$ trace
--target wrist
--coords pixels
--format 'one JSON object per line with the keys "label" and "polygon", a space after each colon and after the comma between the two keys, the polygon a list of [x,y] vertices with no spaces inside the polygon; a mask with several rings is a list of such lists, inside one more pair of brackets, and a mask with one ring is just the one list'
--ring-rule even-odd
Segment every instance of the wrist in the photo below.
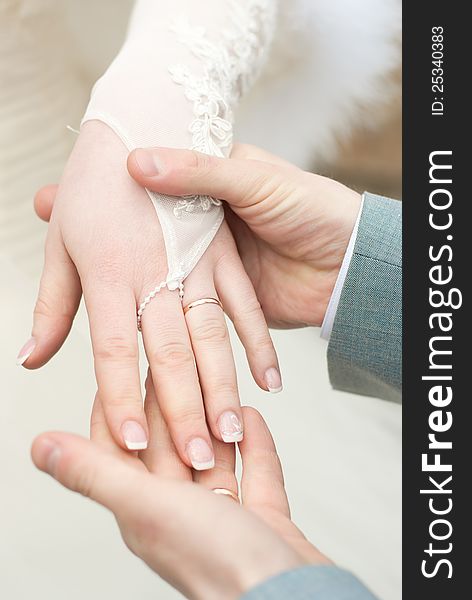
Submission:
{"label": "wrist", "polygon": [[233,548],[233,552],[228,554],[228,560],[218,566],[214,565],[209,573],[200,573],[205,576],[201,578],[192,577],[188,584],[188,589],[192,590],[191,597],[201,600],[236,600],[258,585],[281,573],[306,565],[306,561],[278,538],[270,540],[259,534],[257,542],[253,536],[245,542],[244,548]]}
{"label": "wrist", "polygon": [[270,550],[265,552],[264,558],[258,556],[256,561],[247,564],[241,568],[239,574],[237,572],[234,582],[232,593],[227,596],[229,598],[240,598],[254,588],[272,578],[280,574],[306,565],[307,563],[288,546],[283,545],[276,551],[272,545]]}

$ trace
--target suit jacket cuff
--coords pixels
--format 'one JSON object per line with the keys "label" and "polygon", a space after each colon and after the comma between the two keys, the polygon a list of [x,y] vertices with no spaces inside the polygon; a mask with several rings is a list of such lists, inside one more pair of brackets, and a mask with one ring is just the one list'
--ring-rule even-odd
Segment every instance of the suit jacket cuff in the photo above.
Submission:
{"label": "suit jacket cuff", "polygon": [[335,389],[396,401],[401,401],[401,356],[402,326],[401,285],[402,279],[401,202],[365,193],[355,246],[339,301],[328,348],[328,366],[331,383]]}

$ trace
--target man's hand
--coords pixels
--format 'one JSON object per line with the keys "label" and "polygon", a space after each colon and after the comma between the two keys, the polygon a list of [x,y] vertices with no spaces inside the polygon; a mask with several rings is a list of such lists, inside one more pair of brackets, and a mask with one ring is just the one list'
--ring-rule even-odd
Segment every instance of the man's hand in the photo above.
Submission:
{"label": "man's hand", "polygon": [[205,194],[225,200],[228,204],[227,219],[235,237],[239,253],[253,284],[267,320],[272,327],[295,327],[305,325],[321,325],[359,211],[361,200],[360,195],[337,182],[299,169],[283,160],[253,146],[235,145],[230,159],[219,159],[194,152],[161,148],[139,149],[130,154],[128,161],[128,170],[139,184],[154,191],[174,195]]}
{"label": "man's hand", "polygon": [[149,380],[145,405],[150,425],[150,440],[148,449],[137,457],[120,450],[111,438],[98,401],[92,417],[92,442],[71,434],[45,433],[35,440],[32,450],[33,459],[38,468],[49,473],[65,486],[102,504],[114,513],[126,545],[155,571],[189,598],[211,600],[236,599],[251,588],[272,576],[299,566],[331,563],[303,535],[291,521],[281,467],[271,435],[260,414],[249,408],[243,408],[246,431],[245,439],[240,445],[243,467],[242,487],[243,505],[239,505],[231,498],[215,494],[210,489],[225,488],[237,495],[238,487],[234,473],[235,459],[234,447],[213,439],[216,463],[215,469],[199,473],[191,471],[180,459],[171,440],[154,394],[154,387]]}

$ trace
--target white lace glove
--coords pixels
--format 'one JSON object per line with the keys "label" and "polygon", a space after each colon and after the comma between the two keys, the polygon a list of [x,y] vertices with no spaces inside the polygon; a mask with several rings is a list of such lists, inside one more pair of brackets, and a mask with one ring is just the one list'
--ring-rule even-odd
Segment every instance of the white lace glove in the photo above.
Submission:
{"label": "white lace glove", "polygon": [[[142,404],[137,356],[136,311],[141,304],[143,338],[160,405],[182,461],[199,470],[215,464],[207,423],[217,438],[231,443],[242,439],[243,427],[234,364],[222,310],[213,303],[191,309],[184,318],[178,291],[185,277],[185,305],[201,298],[219,297],[243,341],[254,377],[263,390],[278,391],[281,387],[277,361],[265,320],[226,224],[221,225],[223,214],[219,202],[208,197],[186,198],[177,204],[163,196],[151,195],[161,227],[145,192],[130,179],[125,167],[127,150],[138,146],[161,145],[196,148],[202,152],[223,155],[231,149],[232,109],[257,72],[269,40],[275,6],[272,0],[138,0],[132,20],[129,35],[119,55],[95,86],[78,141],[61,180],[48,234],[45,265],[35,316],[32,339],[20,353],[19,362],[31,369],[42,365],[57,351],[67,335],[83,289],[89,316],[99,395],[113,438],[126,449],[142,449],[148,444],[149,435]],[[205,154],[195,153],[195,159],[204,162]]]}
{"label": "white lace glove", "polygon": [[[139,147],[162,146],[193,149],[210,155],[227,156],[231,148],[233,125],[233,111],[242,95],[256,76],[263,61],[274,26],[276,3],[272,0],[206,0],[202,3],[191,0],[164,1],[138,0],[132,17],[126,42],[112,65],[95,86],[83,122],[95,119],[103,121],[117,133],[129,150]],[[167,283],[175,290],[197,263],[213,238],[223,219],[221,201],[205,196],[183,198],[176,206],[175,200],[149,192],[160,221],[166,245],[168,265]]]}

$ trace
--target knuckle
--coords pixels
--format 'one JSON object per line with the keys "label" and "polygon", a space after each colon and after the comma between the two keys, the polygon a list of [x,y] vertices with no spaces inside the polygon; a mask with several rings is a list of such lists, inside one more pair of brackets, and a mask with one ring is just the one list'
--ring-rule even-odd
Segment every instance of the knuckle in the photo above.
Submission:
{"label": "knuckle", "polygon": [[33,313],[35,317],[43,317],[50,318],[56,316],[55,312],[49,299],[42,293],[37,299]]}
{"label": "knuckle", "polygon": [[254,349],[257,349],[257,355],[263,356],[264,354],[275,353],[275,348],[270,336],[267,331],[264,335],[256,336],[252,339],[252,345]]}
{"label": "knuckle", "polygon": [[274,353],[275,351],[272,339],[270,335],[261,305],[255,297],[253,300],[241,304],[245,309],[236,309],[232,316],[232,320],[235,326],[246,332],[250,331],[250,335],[245,336],[248,345],[252,348],[257,348],[258,354],[269,353]]}
{"label": "knuckle", "polygon": [[172,407],[170,411],[169,411],[172,423],[176,428],[183,429],[187,428],[194,429],[196,424],[204,420],[204,416],[201,407],[198,405],[184,405],[186,406]]}
{"label": "knuckle", "polygon": [[135,414],[137,419],[140,417],[142,409],[142,401],[140,395],[139,388],[137,388],[130,383],[127,383],[117,390],[105,390],[103,385],[98,385],[101,392],[104,410],[108,418],[113,417],[113,411],[118,411],[118,413],[125,411],[130,414],[128,416]]}
{"label": "knuckle", "polygon": [[85,273],[81,273],[81,276],[84,280],[86,284],[88,283],[95,288],[98,283],[101,287],[108,288],[115,288],[126,285],[129,279],[128,275],[129,271],[125,267],[127,263],[124,258],[115,246],[103,243],[99,256],[92,263]]}
{"label": "knuckle", "polygon": [[[230,455],[223,455],[219,454],[221,455],[215,457],[215,466],[212,475],[214,474],[216,480],[219,476],[227,478],[227,484],[232,483],[231,488],[236,484],[234,473],[234,456]],[[222,487],[228,487],[226,485]]]}
{"label": "knuckle", "polygon": [[232,378],[213,377],[209,379],[206,383],[209,393],[213,396],[220,398],[233,398],[238,397],[238,392],[237,385],[236,381]]}
{"label": "knuckle", "polygon": [[90,428],[91,432],[98,431],[102,430],[106,426],[106,422],[103,416],[97,416],[92,414],[91,418],[90,419]]}
{"label": "knuckle", "polygon": [[72,320],[77,309],[76,302],[68,293],[63,293],[61,289],[54,293],[43,285],[40,289],[33,313],[34,317],[40,317]]}
{"label": "knuckle", "polygon": [[193,150],[189,152],[189,165],[194,169],[205,172],[209,171],[215,164],[215,159],[213,156]]}
{"label": "knuckle", "polygon": [[252,323],[253,324],[257,321],[262,321],[265,325],[265,317],[264,317],[261,305],[254,295],[251,299],[246,299],[239,303],[238,308],[234,310],[232,317],[234,323],[248,324]]}
{"label": "knuckle", "polygon": [[[85,468],[85,465],[78,464],[74,470],[73,468],[72,475],[73,479],[72,486],[75,491],[86,497],[91,497],[95,488],[97,479],[95,469],[91,468]],[[64,466],[67,472],[67,465]]]}
{"label": "knuckle", "polygon": [[167,369],[179,370],[183,368],[187,368],[194,364],[194,358],[192,350],[186,343],[174,340],[168,340],[161,343],[152,353],[151,359],[157,367],[161,367]]}
{"label": "knuckle", "polygon": [[245,179],[242,186],[243,192],[243,201],[247,208],[251,208],[253,216],[264,216],[264,222],[267,224],[280,220],[282,214],[293,204],[290,200],[294,194],[294,182],[285,176],[281,176],[279,172],[267,173],[264,169],[259,172],[255,172]]}
{"label": "knuckle", "polygon": [[219,467],[216,463],[211,472],[211,478],[203,483],[212,489],[217,488],[224,488],[231,491],[236,494],[238,494],[238,486],[234,474],[234,465],[229,463],[223,467]]}
{"label": "knuckle", "polygon": [[266,206],[263,201],[271,198],[277,190],[277,184],[274,177],[268,177],[265,172],[260,172],[255,170],[245,176],[241,183],[242,195],[242,199],[245,205],[249,206],[262,204],[262,206],[266,211]]}
{"label": "knuckle", "polygon": [[228,340],[228,331],[225,323],[221,318],[215,317],[205,318],[203,322],[196,324],[192,327],[192,337],[196,342],[215,343],[220,344]]}
{"label": "knuckle", "polygon": [[275,449],[265,449],[255,449],[254,452],[253,459],[259,466],[261,474],[268,474],[275,482],[277,481],[284,485],[284,480],[281,462]]}
{"label": "knuckle", "polygon": [[138,359],[138,350],[135,344],[132,343],[124,337],[118,335],[105,338],[94,350],[94,356],[95,360],[103,362],[122,363],[137,363]]}

